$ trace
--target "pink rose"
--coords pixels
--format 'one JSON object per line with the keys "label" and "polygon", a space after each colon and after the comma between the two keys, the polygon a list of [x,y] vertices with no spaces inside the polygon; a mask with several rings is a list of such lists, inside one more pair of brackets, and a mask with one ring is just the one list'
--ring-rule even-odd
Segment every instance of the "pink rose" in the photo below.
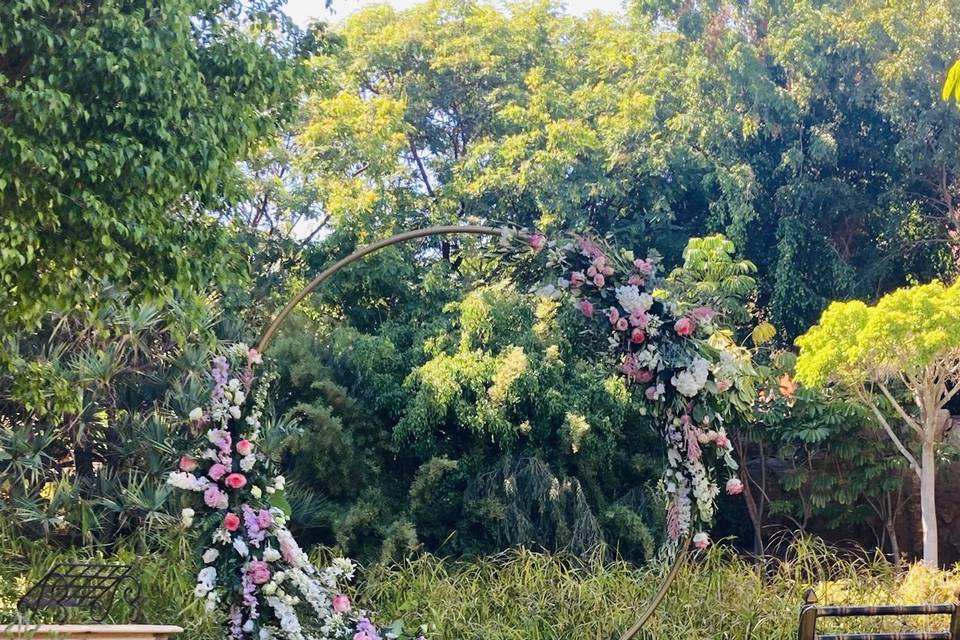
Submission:
{"label": "pink rose", "polygon": [[230,532],[236,531],[239,527],[241,523],[240,517],[233,513],[228,513],[224,518],[223,525],[226,530]]}
{"label": "pink rose", "polygon": [[592,279],[593,278],[598,274],[598,270],[597,270],[596,266],[592,265],[587,269],[586,273],[587,277]]}
{"label": "pink rose", "polygon": [[653,380],[654,376],[654,373],[648,369],[641,369],[636,372],[634,378],[639,382],[645,384]]}
{"label": "pink rose", "polygon": [[646,388],[645,392],[645,396],[648,400],[652,401],[657,399],[657,390],[656,386],[651,386]]}
{"label": "pink rose", "polygon": [[640,344],[644,342],[646,337],[644,332],[638,328],[632,329],[630,341],[635,344]]}
{"label": "pink rose", "polygon": [[204,492],[204,501],[207,506],[214,509],[225,509],[228,505],[228,500],[226,494],[217,487],[211,484]]}
{"label": "pink rose", "polygon": [[605,276],[601,273],[597,273],[593,278],[593,284],[599,288],[605,286]]}
{"label": "pink rose", "polygon": [[615,328],[619,331],[626,331],[629,325],[627,318],[619,318],[615,324]]}
{"label": "pink rose", "polygon": [[208,471],[208,475],[211,479],[215,481],[219,481],[228,471],[227,467],[220,463],[216,463],[212,465]]}
{"label": "pink rose", "polygon": [[247,481],[244,475],[239,473],[231,473],[226,477],[225,482],[228,487],[232,489],[241,489],[246,485]]}
{"label": "pink rose", "polygon": [[634,274],[628,278],[628,285],[643,286],[644,282],[643,278],[640,275]]}
{"label": "pink rose", "polygon": [[271,573],[268,564],[261,560],[256,560],[251,562],[250,562],[247,568],[247,573],[254,584],[259,585],[267,583],[270,579]]}
{"label": "pink rose", "polygon": [[349,598],[345,595],[340,595],[334,596],[332,603],[333,608],[335,612],[341,613],[345,613],[350,611],[351,606]]}
{"label": "pink rose", "polygon": [[594,307],[590,300],[582,299],[578,301],[574,305],[585,317],[589,318],[593,316],[594,311]]}
{"label": "pink rose", "polygon": [[194,471],[198,468],[198,464],[196,460],[188,456],[182,456],[179,462],[179,466],[180,470],[189,473]]}
{"label": "pink rose", "polygon": [[737,478],[730,478],[727,482],[725,488],[727,494],[732,496],[741,494],[744,490],[743,483]]}
{"label": "pink rose", "polygon": [[236,443],[236,449],[238,453],[242,456],[246,456],[253,452],[254,444],[244,438]]}
{"label": "pink rose", "polygon": [[616,324],[620,317],[619,311],[614,307],[610,307],[607,312],[607,316],[611,324],[614,325]]}
{"label": "pink rose", "polygon": [[270,529],[269,528],[272,524],[272,516],[270,512],[266,510],[260,510],[257,514],[257,519],[258,527],[262,530]]}
{"label": "pink rose", "polygon": [[570,285],[575,288],[579,287],[583,285],[586,279],[584,273],[581,271],[571,272],[570,279]]}
{"label": "pink rose", "polygon": [[691,336],[695,329],[695,324],[690,318],[681,318],[675,323],[674,327],[677,334],[683,337]]}
{"label": "pink rose", "polygon": [[718,448],[725,449],[729,448],[730,442],[726,435],[721,433],[722,434],[718,434],[715,440],[715,443]]}
{"label": "pink rose", "polygon": [[528,242],[529,246],[533,249],[534,252],[539,252],[544,246],[546,242],[546,238],[541,234],[534,234],[529,237]]}

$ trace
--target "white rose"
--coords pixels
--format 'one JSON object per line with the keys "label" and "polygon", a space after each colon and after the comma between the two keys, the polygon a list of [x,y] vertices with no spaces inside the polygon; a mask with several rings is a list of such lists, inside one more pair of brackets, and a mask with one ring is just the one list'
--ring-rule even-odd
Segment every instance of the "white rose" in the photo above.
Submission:
{"label": "white rose", "polygon": [[181,512],[181,521],[184,527],[188,528],[192,526],[193,524],[195,513],[194,509],[190,508],[184,508]]}
{"label": "white rose", "polygon": [[285,487],[285,477],[281,475],[275,477],[274,481],[274,485],[277,490],[283,491]]}
{"label": "white rose", "polygon": [[230,415],[235,419],[239,419],[241,416],[241,410],[239,406],[234,405],[229,407],[229,411]]}
{"label": "white rose", "polygon": [[208,548],[203,554],[202,558],[205,563],[209,564],[217,560],[219,556],[219,550],[212,548]]}
{"label": "white rose", "polygon": [[277,588],[276,583],[272,582],[268,582],[262,589],[265,595],[272,595],[276,592]]}

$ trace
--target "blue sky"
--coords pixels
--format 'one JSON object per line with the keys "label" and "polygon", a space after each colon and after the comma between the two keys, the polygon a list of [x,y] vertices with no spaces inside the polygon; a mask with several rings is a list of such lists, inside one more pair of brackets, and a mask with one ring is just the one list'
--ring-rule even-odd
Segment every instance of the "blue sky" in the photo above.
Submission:
{"label": "blue sky", "polygon": [[[406,8],[416,4],[418,0],[333,0],[333,7],[332,12],[325,9],[325,0],[288,0],[286,7],[287,13],[302,25],[311,18],[317,18],[328,21],[338,22],[361,7],[385,1],[396,8]],[[565,5],[570,14],[581,15],[594,9],[612,13],[621,11],[622,0],[566,0]]]}

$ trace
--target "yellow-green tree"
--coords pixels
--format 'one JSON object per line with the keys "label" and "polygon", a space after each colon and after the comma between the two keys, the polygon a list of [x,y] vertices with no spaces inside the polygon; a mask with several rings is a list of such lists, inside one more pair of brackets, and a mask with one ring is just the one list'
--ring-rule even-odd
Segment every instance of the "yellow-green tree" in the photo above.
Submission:
{"label": "yellow-green tree", "polygon": [[888,437],[920,481],[924,562],[930,566],[938,564],[938,541],[936,515],[935,486],[938,450],[951,423],[947,404],[960,390],[960,282],[948,287],[938,281],[929,284],[900,289],[882,298],[872,307],[860,301],[833,302],[823,314],[820,322],[797,340],[800,351],[797,367],[797,379],[810,386],[835,385],[869,408]]}

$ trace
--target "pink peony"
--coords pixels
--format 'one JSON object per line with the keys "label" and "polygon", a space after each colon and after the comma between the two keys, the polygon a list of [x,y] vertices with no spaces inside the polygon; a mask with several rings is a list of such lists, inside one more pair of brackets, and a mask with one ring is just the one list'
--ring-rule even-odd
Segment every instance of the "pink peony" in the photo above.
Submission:
{"label": "pink peony", "polygon": [[620,317],[615,324],[615,328],[619,331],[626,331],[629,325],[628,319]]}
{"label": "pink peony", "polygon": [[732,496],[741,494],[744,489],[743,483],[737,478],[730,478],[727,482],[725,488],[727,494]]}
{"label": "pink peony", "polygon": [[271,574],[268,564],[261,560],[256,560],[251,562],[250,562],[247,568],[247,573],[254,584],[259,585],[265,584],[270,580]]}
{"label": "pink peony", "polygon": [[696,549],[700,550],[704,550],[709,547],[710,543],[709,535],[703,532],[699,532],[693,536],[693,544]]}
{"label": "pink peony", "polygon": [[236,443],[236,449],[238,453],[242,456],[246,456],[251,454],[255,445],[246,439],[242,439]]}
{"label": "pink peony", "polygon": [[644,342],[646,337],[644,332],[638,328],[632,329],[630,341],[635,344],[640,344]]}
{"label": "pink peony", "polygon": [[544,246],[546,242],[546,238],[541,234],[534,234],[529,237],[528,242],[529,246],[533,249],[534,252],[539,252]]}
{"label": "pink peony", "polygon": [[688,318],[681,318],[675,323],[674,327],[677,334],[683,337],[691,336],[695,329],[695,325],[694,321]]}
{"label": "pink peony", "polygon": [[211,484],[204,492],[204,501],[207,506],[214,509],[225,509],[228,505],[228,500],[226,494],[217,487]]}
{"label": "pink peony", "polygon": [[648,259],[644,260],[640,259],[635,259],[633,264],[636,269],[641,273],[645,275],[650,275],[653,271],[653,265],[652,261]]}
{"label": "pink peony", "polygon": [[645,312],[638,309],[631,313],[629,320],[632,326],[641,328],[642,329],[646,329],[649,324],[650,316]]}
{"label": "pink peony", "polygon": [[341,595],[334,596],[332,603],[333,609],[338,613],[345,613],[350,611],[351,606],[349,598],[345,595]]}
{"label": "pink peony", "polygon": [[575,271],[577,272],[572,272],[569,279],[571,287],[577,288],[583,285],[586,279],[584,273],[580,271]]}
{"label": "pink peony", "polygon": [[645,384],[653,380],[654,376],[655,376],[654,372],[648,369],[642,369],[637,371],[635,375],[635,379],[639,382]]}
{"label": "pink peony", "polygon": [[225,517],[223,522],[224,528],[228,531],[232,532],[236,531],[239,527],[241,523],[240,517],[233,513],[227,513]]}
{"label": "pink peony", "polygon": [[215,481],[219,481],[223,476],[227,474],[228,470],[226,466],[220,463],[214,463],[208,471],[208,475],[211,479]]}
{"label": "pink peony", "polygon": [[578,301],[574,305],[584,316],[589,318],[593,316],[594,311],[594,307],[590,300],[582,299]]}
{"label": "pink peony", "polygon": [[198,468],[198,464],[196,460],[188,456],[182,456],[179,462],[179,466],[180,470],[189,473],[194,471]]}
{"label": "pink peony", "polygon": [[689,315],[697,321],[705,323],[709,323],[715,315],[714,309],[708,306],[702,306],[692,310]]}
{"label": "pink peony", "polygon": [[599,288],[605,286],[605,276],[601,273],[597,273],[593,278],[593,284]]}
{"label": "pink peony", "polygon": [[225,482],[228,487],[232,489],[241,489],[246,485],[247,481],[244,475],[239,473],[231,473],[226,477]]}

